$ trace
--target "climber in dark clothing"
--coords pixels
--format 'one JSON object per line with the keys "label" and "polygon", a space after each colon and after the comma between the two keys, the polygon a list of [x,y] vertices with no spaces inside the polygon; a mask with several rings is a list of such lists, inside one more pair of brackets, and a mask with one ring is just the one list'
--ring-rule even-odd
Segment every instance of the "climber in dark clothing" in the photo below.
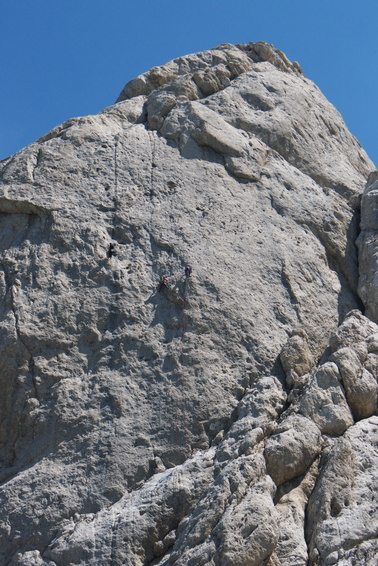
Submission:
{"label": "climber in dark clothing", "polygon": [[185,275],[186,277],[190,277],[192,272],[192,269],[190,265],[186,265],[185,270]]}
{"label": "climber in dark clothing", "polygon": [[161,276],[160,279],[160,283],[158,288],[158,292],[159,292],[164,288],[162,287],[166,287],[168,283],[168,278],[163,276]]}
{"label": "climber in dark clothing", "polygon": [[107,254],[108,259],[109,258],[110,258],[117,254],[116,253],[115,245],[112,243],[110,243]]}

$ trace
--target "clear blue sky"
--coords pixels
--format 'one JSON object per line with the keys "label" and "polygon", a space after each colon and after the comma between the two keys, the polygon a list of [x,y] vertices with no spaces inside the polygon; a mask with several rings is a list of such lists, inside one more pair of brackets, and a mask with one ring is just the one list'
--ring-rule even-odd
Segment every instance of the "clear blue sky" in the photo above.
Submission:
{"label": "clear blue sky", "polygon": [[359,140],[378,167],[378,108],[377,103],[378,81],[378,35],[378,0],[226,0],[0,0],[1,27],[0,160],[30,143],[53,127],[71,117],[96,113],[114,102],[127,81],[152,67],[179,56],[213,47],[221,43],[239,43],[263,40],[284,51],[290,59],[299,61],[307,77],[314,81],[342,114],[350,130]]}

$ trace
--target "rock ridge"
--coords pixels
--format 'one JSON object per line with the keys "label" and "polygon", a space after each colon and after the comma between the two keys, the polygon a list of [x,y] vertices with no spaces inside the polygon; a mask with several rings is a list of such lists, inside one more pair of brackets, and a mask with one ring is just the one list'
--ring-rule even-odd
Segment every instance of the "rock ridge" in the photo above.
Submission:
{"label": "rock ridge", "polygon": [[[198,98],[209,95],[229,85],[232,80],[242,73],[252,69],[253,63],[268,61],[282,71],[303,75],[302,70],[297,62],[291,63],[282,51],[275,49],[273,45],[262,41],[255,43],[231,45],[227,43],[203,52],[189,55],[175,59],[159,67],[155,67],[128,82],[117,99],[117,103],[140,95],[149,95],[152,91],[171,83],[182,77],[183,92],[179,94],[185,96],[196,93]],[[191,80],[194,84],[185,89],[184,84],[189,85]]]}

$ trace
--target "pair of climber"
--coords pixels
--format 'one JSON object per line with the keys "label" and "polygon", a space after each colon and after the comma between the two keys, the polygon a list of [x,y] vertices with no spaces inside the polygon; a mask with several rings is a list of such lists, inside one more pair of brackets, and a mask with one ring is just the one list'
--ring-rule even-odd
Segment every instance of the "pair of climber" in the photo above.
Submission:
{"label": "pair of climber", "polygon": [[[158,288],[158,292],[160,292],[164,287],[168,287],[169,282],[169,278],[165,276],[161,276],[160,279],[159,287]],[[191,277],[192,272],[192,268],[190,265],[186,265],[185,268],[185,277],[187,278]]]}

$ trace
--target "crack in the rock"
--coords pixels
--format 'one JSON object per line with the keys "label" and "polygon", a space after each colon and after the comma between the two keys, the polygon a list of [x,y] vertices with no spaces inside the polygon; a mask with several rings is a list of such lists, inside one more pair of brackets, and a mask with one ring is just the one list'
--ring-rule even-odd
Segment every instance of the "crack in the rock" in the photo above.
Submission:
{"label": "crack in the rock", "polygon": [[27,352],[29,360],[28,361],[28,372],[32,382],[36,399],[39,400],[39,396],[38,389],[35,377],[35,366],[34,357],[29,347],[25,341],[22,335],[20,322],[19,315],[15,303],[14,288],[15,284],[12,282],[11,277],[4,263],[3,259],[1,259],[0,264],[4,274],[6,286],[6,296],[9,296],[10,300],[10,308],[13,314],[15,325],[16,334],[19,341]]}

